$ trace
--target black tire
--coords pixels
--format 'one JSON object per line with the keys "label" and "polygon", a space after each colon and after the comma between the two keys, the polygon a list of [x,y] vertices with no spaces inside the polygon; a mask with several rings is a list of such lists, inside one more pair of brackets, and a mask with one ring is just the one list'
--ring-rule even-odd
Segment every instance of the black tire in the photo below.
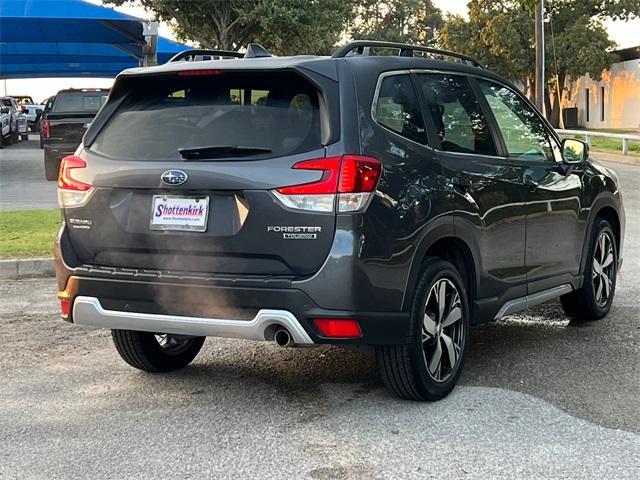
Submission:
{"label": "black tire", "polygon": [[[598,320],[606,316],[610,309],[614,298],[617,276],[617,267],[618,257],[616,236],[609,222],[599,216],[595,221],[589,241],[588,255],[584,273],[584,282],[582,288],[560,297],[564,312],[575,322],[586,322]],[[603,268],[598,269],[599,263],[595,256],[600,257],[601,246],[599,242],[603,235],[609,238],[612,260]],[[599,295],[607,292],[603,274],[610,280],[608,294],[604,299]],[[607,255],[603,264],[606,264]]]}
{"label": "black tire", "polygon": [[[412,305],[410,329],[410,342],[402,345],[385,345],[376,347],[376,356],[382,378],[386,386],[399,398],[422,401],[436,401],[448,395],[455,386],[459,378],[463,367],[465,350],[468,342],[469,322],[469,309],[465,283],[456,269],[451,263],[435,257],[427,257],[423,265],[416,288]],[[436,285],[446,285],[444,305],[448,305],[441,314],[433,313],[431,321],[433,336],[428,333],[426,317],[433,304],[433,289],[436,288],[436,297],[439,290]],[[440,368],[431,373],[428,362],[433,360],[439,344],[441,352]],[[448,320],[457,306],[462,317],[452,325],[443,327],[441,322]],[[452,339],[457,339],[455,343],[457,354],[451,366],[448,347]],[[454,304],[456,291],[460,302]],[[441,376],[443,364],[448,368]],[[429,355],[428,349],[433,349],[433,356]],[[449,338],[449,344],[444,338]]]}
{"label": "black tire", "polygon": [[112,339],[119,354],[124,361],[135,368],[149,372],[166,372],[184,368],[197,356],[203,345],[205,337],[183,337],[175,335],[162,335],[179,343],[173,346],[162,346],[155,333],[126,330],[112,330]]}
{"label": "black tire", "polygon": [[40,133],[39,138],[39,145],[40,149],[44,149],[44,141],[42,136]]}
{"label": "black tire", "polygon": [[0,133],[0,149],[4,149],[5,139],[1,132]]}
{"label": "black tire", "polygon": [[27,141],[29,140],[29,136],[28,134],[24,134],[20,136],[22,142],[23,141]]}
{"label": "black tire", "polygon": [[61,160],[55,156],[48,153],[48,150],[45,149],[44,154],[44,167],[46,180],[53,181],[58,180],[58,174],[60,166]]}

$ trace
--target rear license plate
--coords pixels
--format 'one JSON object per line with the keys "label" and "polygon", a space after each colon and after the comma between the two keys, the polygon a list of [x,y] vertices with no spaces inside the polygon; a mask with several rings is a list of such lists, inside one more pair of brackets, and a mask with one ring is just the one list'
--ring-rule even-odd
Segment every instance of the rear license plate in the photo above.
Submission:
{"label": "rear license plate", "polygon": [[153,196],[151,219],[150,224],[150,230],[186,231],[199,232],[206,232],[207,225],[209,201],[209,197],[190,197],[157,195]]}

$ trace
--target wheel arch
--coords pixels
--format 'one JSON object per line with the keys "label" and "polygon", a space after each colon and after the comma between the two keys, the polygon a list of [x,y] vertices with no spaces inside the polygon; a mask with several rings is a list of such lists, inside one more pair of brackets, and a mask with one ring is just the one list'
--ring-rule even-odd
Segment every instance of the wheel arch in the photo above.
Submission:
{"label": "wheel arch", "polygon": [[623,228],[622,219],[619,210],[620,206],[618,201],[611,193],[606,192],[595,200],[592,207],[587,221],[587,225],[583,242],[580,266],[580,274],[584,273],[587,259],[590,241],[595,223],[597,218],[603,218],[610,223],[614,231],[617,252],[619,257],[621,253]]}
{"label": "wheel arch", "polygon": [[466,283],[467,294],[471,311],[471,323],[476,323],[475,301],[477,294],[477,283],[479,267],[472,246],[454,233],[453,229],[439,229],[424,237],[417,250],[411,268],[409,279],[407,283],[403,300],[403,310],[410,309],[413,298],[413,294],[424,260],[428,257],[437,257],[448,261],[454,265]]}

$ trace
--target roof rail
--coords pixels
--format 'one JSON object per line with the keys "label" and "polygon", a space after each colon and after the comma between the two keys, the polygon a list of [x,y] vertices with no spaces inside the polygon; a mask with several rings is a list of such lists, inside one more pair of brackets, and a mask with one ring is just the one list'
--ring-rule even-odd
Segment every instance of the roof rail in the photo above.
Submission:
{"label": "roof rail", "polygon": [[184,60],[187,61],[197,61],[196,56],[202,56],[217,57],[218,59],[239,58],[243,58],[245,54],[233,51],[209,49],[190,49],[178,53],[169,59],[167,63],[175,62]]}
{"label": "roof rail", "polygon": [[423,46],[419,46],[393,42],[363,40],[358,40],[347,43],[339,48],[333,53],[332,58],[342,58],[348,56],[355,51],[354,55],[369,56],[371,47],[394,49],[400,50],[399,56],[406,57],[413,57],[415,51],[425,52],[433,55],[437,55],[449,57],[461,60],[464,63],[470,64],[476,67],[484,68],[479,62],[471,57],[454,52]]}

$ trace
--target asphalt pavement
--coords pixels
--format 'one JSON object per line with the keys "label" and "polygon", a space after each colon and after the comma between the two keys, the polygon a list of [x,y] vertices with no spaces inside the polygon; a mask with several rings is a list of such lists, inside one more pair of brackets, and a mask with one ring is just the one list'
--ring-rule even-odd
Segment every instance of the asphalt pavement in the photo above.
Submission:
{"label": "asphalt pavement", "polygon": [[22,142],[9,146],[5,146],[0,152],[0,211],[9,210],[57,209],[56,182],[47,181],[44,176],[44,169],[43,150],[39,149],[39,136],[31,134],[28,141]]}
{"label": "asphalt pavement", "polygon": [[[625,198],[627,229],[623,268],[611,314],[603,320],[582,326],[569,323],[557,301],[473,330],[461,383],[447,399],[431,404],[395,400],[382,386],[371,353],[324,347],[309,349],[281,349],[266,343],[210,338],[193,364],[182,371],[160,375],[144,374],[121,362],[106,331],[79,328],[58,320],[53,279],[6,281],[0,285],[0,479],[247,478],[343,479],[398,478],[536,478],[640,478],[640,181],[640,166],[609,164],[619,173]],[[5,194],[5,149],[2,154],[2,198]]]}

